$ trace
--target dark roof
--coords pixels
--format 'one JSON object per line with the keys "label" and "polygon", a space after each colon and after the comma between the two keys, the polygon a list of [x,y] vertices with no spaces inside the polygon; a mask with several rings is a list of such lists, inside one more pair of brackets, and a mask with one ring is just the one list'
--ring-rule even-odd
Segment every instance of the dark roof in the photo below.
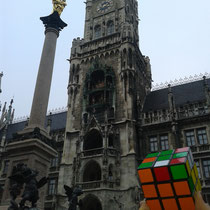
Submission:
{"label": "dark roof", "polygon": [[[207,98],[205,98],[204,85],[204,81],[202,80],[198,80],[200,81],[197,81],[180,85],[179,85],[172,87],[172,91],[174,98],[176,107],[181,106],[185,104],[199,102],[199,101],[203,101]],[[146,96],[146,98],[143,109],[143,112],[145,112],[163,109],[168,109],[169,106],[168,101],[168,88],[164,88],[166,89],[162,89],[154,91],[153,91]],[[206,79],[208,85],[210,88],[210,79]]]}
{"label": "dark roof", "polygon": [[[57,113],[58,114],[53,114],[50,116],[52,121],[51,127],[51,131],[59,130],[61,129],[65,129],[66,125],[66,121],[67,113],[65,110],[65,112]],[[10,124],[8,127],[6,139],[11,139],[13,138],[13,134],[17,133],[19,131],[23,130],[26,124],[26,121],[22,121],[24,122],[13,123],[15,124]],[[46,123],[49,118],[49,116],[46,117]]]}
{"label": "dark roof", "polygon": [[[66,111],[64,112],[59,113],[55,114],[52,114],[51,117],[52,122],[51,127],[51,131],[53,130],[57,130],[64,129],[66,127],[66,123],[67,113]],[[47,116],[47,120],[49,117],[50,116]]]}

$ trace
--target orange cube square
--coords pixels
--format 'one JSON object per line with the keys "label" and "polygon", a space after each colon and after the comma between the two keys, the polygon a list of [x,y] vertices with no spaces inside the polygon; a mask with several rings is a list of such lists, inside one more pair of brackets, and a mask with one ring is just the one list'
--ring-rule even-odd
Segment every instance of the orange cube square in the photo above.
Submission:
{"label": "orange cube square", "polygon": [[142,189],[144,193],[144,197],[147,198],[154,198],[158,197],[157,192],[155,186],[156,185],[151,184],[149,185],[142,185]]}
{"label": "orange cube square", "polygon": [[157,186],[161,197],[173,197],[174,195],[171,184],[169,183],[166,183],[162,184],[158,184]]}
{"label": "orange cube square", "polygon": [[146,202],[150,209],[151,210],[162,210],[160,203],[158,199],[153,199],[155,200],[147,200]]}

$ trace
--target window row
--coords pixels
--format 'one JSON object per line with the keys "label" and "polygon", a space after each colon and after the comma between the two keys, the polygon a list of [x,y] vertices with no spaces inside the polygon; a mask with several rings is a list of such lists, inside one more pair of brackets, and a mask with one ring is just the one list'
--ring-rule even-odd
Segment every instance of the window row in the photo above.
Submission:
{"label": "window row", "polygon": [[[94,29],[94,38],[96,39],[101,37],[102,35],[102,26],[100,25],[96,25]],[[114,33],[114,22],[112,21],[108,21],[106,29],[106,35],[110,35],[110,34]]]}
{"label": "window row", "polygon": [[57,183],[57,179],[55,178],[51,178],[50,180],[49,178],[48,187],[48,195],[55,195],[56,193]]}
{"label": "window row", "polygon": [[[199,178],[202,178],[202,174],[200,174],[203,172],[203,177],[206,178],[210,178],[210,159],[204,159],[200,161],[199,160],[195,160],[195,161],[198,171]],[[202,172],[201,171],[201,166],[202,168]]]}
{"label": "window row", "polygon": [[168,150],[169,148],[168,134],[164,134],[162,135],[158,135],[149,137],[150,150],[151,152],[155,152],[161,150]]}
{"label": "window row", "polygon": [[60,166],[58,165],[60,164],[62,157],[62,151],[57,153],[59,154],[54,158],[51,159],[51,165],[49,166],[54,167]]}
{"label": "window row", "polygon": [[208,144],[208,140],[207,135],[206,128],[198,128],[200,129],[195,129],[187,130],[185,131],[186,145],[189,146],[199,145]]}

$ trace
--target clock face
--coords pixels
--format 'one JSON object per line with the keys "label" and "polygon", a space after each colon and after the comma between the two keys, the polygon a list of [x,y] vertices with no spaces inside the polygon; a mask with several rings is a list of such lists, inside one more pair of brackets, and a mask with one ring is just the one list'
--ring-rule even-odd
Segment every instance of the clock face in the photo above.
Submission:
{"label": "clock face", "polygon": [[102,1],[101,4],[100,2],[97,8],[97,12],[100,13],[104,13],[108,11],[112,6],[113,4],[112,0],[104,0],[106,1]]}

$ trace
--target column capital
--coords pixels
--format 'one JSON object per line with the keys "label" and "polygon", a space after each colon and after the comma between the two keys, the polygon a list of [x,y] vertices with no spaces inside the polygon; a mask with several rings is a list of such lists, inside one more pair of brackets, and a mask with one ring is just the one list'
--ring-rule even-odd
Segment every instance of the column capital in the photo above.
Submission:
{"label": "column capital", "polygon": [[58,32],[62,30],[63,28],[67,26],[68,25],[64,22],[62,20],[59,15],[57,11],[54,11],[51,15],[43,17],[40,17],[40,18],[44,25],[46,29],[46,32],[48,28],[52,28],[57,30]]}

